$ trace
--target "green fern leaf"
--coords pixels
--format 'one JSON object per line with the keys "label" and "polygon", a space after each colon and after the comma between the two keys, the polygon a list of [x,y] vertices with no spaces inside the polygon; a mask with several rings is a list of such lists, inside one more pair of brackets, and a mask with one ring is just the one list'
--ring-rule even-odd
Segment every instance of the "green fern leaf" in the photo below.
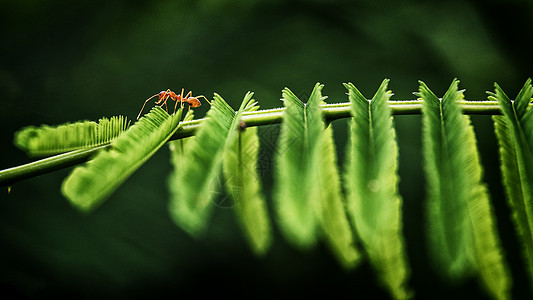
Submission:
{"label": "green fern leaf", "polygon": [[351,137],[347,153],[348,160],[346,167],[345,180],[348,196],[347,200],[349,212],[352,218],[353,223],[369,257],[370,261],[379,275],[381,282],[386,285],[393,297],[399,299],[409,298],[412,294],[407,287],[407,281],[410,273],[407,260],[402,232],[401,198],[398,193],[398,150],[390,110],[387,103],[391,93],[387,92],[388,80],[385,79],[370,102],[357,89],[352,83],[346,84],[352,106],[352,116]]}
{"label": "green fern leaf", "polygon": [[490,97],[499,101],[504,116],[494,116],[495,130],[499,144],[501,170],[507,198],[512,211],[515,227],[522,244],[523,251],[532,286],[533,286],[533,109],[528,108],[533,92],[530,78],[525,84],[513,102],[496,83],[495,93]]}
{"label": "green fern leaf", "polygon": [[322,147],[315,152],[315,156],[312,160],[317,165],[312,169],[317,170],[314,189],[311,196],[317,197],[320,204],[320,209],[321,227],[327,241],[340,264],[347,269],[351,269],[357,266],[361,259],[361,255],[355,246],[355,235],[350,226],[341,189],[340,178],[337,165],[336,151],[333,136],[333,129],[329,125],[323,132],[318,143]]}
{"label": "green fern leaf", "polygon": [[193,236],[200,236],[205,232],[212,210],[215,206],[212,202],[214,197],[218,192],[217,182],[220,182],[219,177],[222,164],[222,156],[225,148],[237,133],[237,129],[242,112],[252,96],[250,92],[246,96],[237,114],[217,93],[207,115],[207,119],[203,121],[194,138],[190,138],[183,146],[183,154],[177,155],[186,155],[188,159],[181,159],[179,163],[174,165],[174,180],[170,181],[171,197],[169,208],[170,215],[176,224]]}
{"label": "green fern leaf", "polygon": [[454,80],[442,100],[436,97],[423,82],[420,82],[420,91],[418,95],[424,100],[423,113],[425,167],[428,185],[428,214],[430,251],[439,272],[452,282],[461,280],[476,272],[487,289],[495,298],[504,299],[509,297],[510,282],[509,275],[500,244],[486,186],[482,182],[482,171],[473,128],[467,115],[463,116],[457,101],[463,100],[463,92],[458,90],[458,81]]}
{"label": "green fern leaf", "polygon": [[348,269],[356,266],[360,256],[355,247],[354,236],[349,224],[343,202],[331,128],[326,129],[321,110],[319,106],[325,98],[321,96],[322,85],[316,84],[307,104],[303,104],[288,88],[283,91],[283,97],[286,108],[283,120],[276,162],[276,208],[282,230],[288,240],[298,246],[305,248],[313,245],[322,232],[332,250],[341,264]]}
{"label": "green fern leaf", "polygon": [[424,83],[420,82],[420,91],[418,95],[424,100],[423,113],[423,132],[425,167],[428,189],[428,213],[430,248],[432,256],[440,273],[451,279],[463,279],[473,270],[473,255],[471,247],[472,229],[468,219],[467,205],[470,199],[470,191],[473,187],[469,181],[470,174],[465,172],[467,155],[463,149],[465,125],[466,120],[462,117],[460,109],[454,102],[463,99],[463,94],[457,90],[457,82],[454,81],[442,101],[434,95]]}
{"label": "green fern leaf", "polygon": [[[259,140],[256,127],[244,128],[244,123],[239,126],[237,135],[233,137],[223,155],[223,171],[225,179],[225,186],[228,194],[233,200],[236,215],[247,239],[253,251],[258,255],[264,255],[271,245],[272,239],[272,232],[271,225],[264,197],[261,193],[261,185],[257,169],[257,164],[259,148]],[[251,98],[243,112],[255,111],[259,108]]]}
{"label": "green fern leaf", "polygon": [[318,106],[322,99],[319,93],[322,86],[317,84],[310,97],[307,106],[303,103],[287,88],[283,90],[282,95],[286,109],[283,116],[275,163],[275,182],[274,189],[276,210],[280,227],[287,240],[296,245],[305,248],[313,246],[316,242],[319,225],[319,204],[310,197],[310,191],[314,185],[312,172],[314,152],[320,135],[323,129],[320,111],[312,108]]}
{"label": "green fern leaf", "polygon": [[74,206],[83,211],[89,211],[94,209],[151,156],[174,134],[179,127],[182,110],[171,116],[159,107],[154,107],[151,112],[143,117],[126,132],[114,141],[110,150],[99,152],[94,159],[83,166],[78,167],[63,181],[62,190],[64,196],[68,198]]}
{"label": "green fern leaf", "polygon": [[120,116],[114,116],[109,119],[105,118],[101,118],[98,123],[91,121],[82,121],[74,123],[67,123],[56,126],[43,125],[39,127],[31,126],[26,127],[15,133],[14,144],[19,148],[27,153],[31,156],[38,156],[58,154],[79,149],[90,148],[108,143],[115,139],[128,128],[129,122],[126,117]]}
{"label": "green fern leaf", "polygon": [[344,268],[349,269],[356,267],[360,260],[361,256],[355,245],[355,236],[350,226],[342,194],[332,127],[325,124],[323,115],[319,105],[325,104],[321,91],[324,85],[316,84],[308,102],[305,107],[306,119],[308,121],[307,128],[317,127],[308,134],[309,160],[307,164],[308,177],[309,182],[307,184],[310,188],[307,195],[309,202],[316,205],[320,229],[326,241],[339,262]]}

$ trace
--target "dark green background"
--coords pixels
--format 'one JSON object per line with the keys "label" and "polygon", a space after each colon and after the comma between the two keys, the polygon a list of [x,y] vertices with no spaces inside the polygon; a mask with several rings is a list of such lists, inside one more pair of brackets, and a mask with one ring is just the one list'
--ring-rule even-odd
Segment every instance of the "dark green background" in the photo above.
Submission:
{"label": "dark green background", "polygon": [[[32,161],[12,145],[13,132],[27,125],[51,124],[123,114],[134,120],[145,98],[163,89],[185,89],[210,96],[217,91],[235,108],[250,89],[263,108],[280,107],[281,88],[288,87],[304,100],[316,82],[323,83],[330,102],[347,101],[342,83],[351,81],[369,98],[384,78],[390,78],[395,99],[414,99],[412,92],[418,89],[417,79],[425,81],[436,94],[442,95],[454,77],[459,78],[469,100],[484,99],[496,80],[513,98],[527,78],[532,76],[531,41],[533,36],[532,1],[139,1],[0,1],[0,122],[2,138],[0,169],[4,169]],[[206,239],[194,240],[173,224],[168,215],[166,179],[170,170],[168,150],[166,146],[127,180],[95,213],[85,216],[76,212],[60,194],[60,184],[70,170],[64,170],[17,183],[10,194],[0,192],[0,293],[17,297],[78,296],[131,297],[155,295],[213,295],[237,297],[309,296],[321,292],[331,295],[388,297],[365,262],[357,271],[342,271],[324,245],[305,253],[292,248],[277,232],[273,247],[265,258],[255,258],[247,248],[230,208],[218,208]],[[423,211],[425,191],[422,165],[420,116],[399,116],[395,118],[400,150],[400,191],[404,200],[404,228],[412,273],[411,283],[419,298],[484,298],[475,280],[453,286],[439,280],[438,274],[429,267],[425,246]],[[514,279],[513,296],[532,296],[501,187],[496,144],[490,116],[475,116],[473,120],[502,239]],[[278,126],[260,127],[262,153],[260,160],[265,195],[272,202],[272,149],[276,144]],[[343,162],[347,120],[334,121],[339,158]],[[205,114],[207,104],[196,111],[198,116]]]}

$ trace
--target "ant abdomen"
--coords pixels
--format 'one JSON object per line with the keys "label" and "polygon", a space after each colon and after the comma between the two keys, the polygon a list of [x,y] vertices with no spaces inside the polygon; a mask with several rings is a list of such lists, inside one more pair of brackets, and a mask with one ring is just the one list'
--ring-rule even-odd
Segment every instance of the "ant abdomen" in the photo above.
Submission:
{"label": "ant abdomen", "polygon": [[190,106],[191,107],[196,108],[194,107],[199,107],[201,104],[200,100],[196,98],[190,98],[188,99],[187,100],[187,101]]}

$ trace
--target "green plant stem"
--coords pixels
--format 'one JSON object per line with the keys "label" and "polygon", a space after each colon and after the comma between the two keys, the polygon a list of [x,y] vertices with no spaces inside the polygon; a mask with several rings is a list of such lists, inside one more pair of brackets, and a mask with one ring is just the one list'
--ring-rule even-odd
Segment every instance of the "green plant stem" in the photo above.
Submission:
{"label": "green plant stem", "polygon": [[[10,186],[19,181],[61,169],[73,166],[90,160],[95,153],[110,146],[111,145],[107,144],[89,149],[77,150],[50,157],[15,167],[0,171],[0,186]],[[281,122],[285,108],[275,108],[273,109],[260,110],[243,114],[242,118],[247,127],[277,124]],[[459,101],[460,106],[464,114],[499,115],[501,112],[497,101]],[[423,100],[410,100],[408,101],[389,101],[389,103],[392,114],[398,115],[421,114]],[[327,123],[338,119],[350,117],[350,102],[343,103],[326,104],[322,106]],[[184,122],[181,128],[172,136],[170,140],[185,138],[193,135],[204,119],[198,119],[190,121]]]}
{"label": "green plant stem", "polygon": [[[274,109],[259,110],[253,112],[243,113],[243,120],[248,127],[277,124],[281,122],[282,116],[286,108],[276,108]],[[465,114],[494,115],[501,115],[499,105],[496,101],[458,101]],[[422,105],[423,101],[419,100],[410,100],[408,101],[389,101],[391,112],[395,115],[402,115],[421,114]],[[326,120],[330,122],[338,119],[350,117],[350,102],[343,103],[327,104],[322,106]],[[188,137],[193,135],[195,130],[200,124],[203,119],[197,119],[183,124],[183,127],[170,140]]]}
{"label": "green plant stem", "polygon": [[0,185],[5,186],[10,186],[19,181],[69,167],[88,161],[91,157],[99,151],[110,146],[109,144],[105,145],[101,145],[90,149],[75,150],[46,158],[26,164],[0,171]]}

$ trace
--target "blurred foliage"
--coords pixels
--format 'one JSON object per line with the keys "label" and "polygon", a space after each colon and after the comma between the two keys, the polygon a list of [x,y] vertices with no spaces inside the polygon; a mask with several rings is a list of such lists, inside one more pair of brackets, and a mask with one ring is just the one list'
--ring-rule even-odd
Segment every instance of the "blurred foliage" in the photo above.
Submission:
{"label": "blurred foliage", "polygon": [[[221,94],[235,109],[245,93],[251,89],[262,108],[280,107],[281,90],[286,86],[304,101],[315,82],[323,83],[330,102],[347,101],[342,83],[352,81],[365,96],[373,93],[383,78],[391,78],[392,99],[412,99],[420,78],[438,94],[443,94],[452,78],[458,77],[466,89],[466,99],[485,99],[495,80],[513,96],[533,71],[528,42],[533,34],[533,3],[527,0],[451,1],[230,1],[12,1],[3,0],[0,12],[0,123],[3,142],[0,169],[30,161],[11,144],[15,130],[27,125],[56,124],[84,119],[94,120],[119,114],[134,118],[146,98],[163,89],[187,89],[201,95]],[[261,260],[253,257],[236,225],[231,209],[218,209],[206,240],[193,240],[172,223],[167,212],[168,195],[164,183],[170,169],[167,150],[159,152],[136,173],[94,215],[82,216],[72,209],[58,190],[69,169],[15,184],[10,194],[0,193],[0,245],[4,259],[0,274],[0,289],[18,296],[95,295],[108,297],[190,293],[264,297],[291,294],[302,296],[327,289],[330,295],[345,293],[387,297],[375,282],[367,265],[354,272],[343,272],[325,248],[303,253],[292,248],[276,233],[272,252]],[[451,287],[439,281],[428,267],[422,223],[424,198],[419,116],[397,116],[395,122],[399,143],[400,194],[404,200],[404,229],[412,273],[412,285],[418,297],[478,297],[482,294],[474,281]],[[501,186],[497,149],[490,117],[474,116],[473,121],[485,171],[485,177],[497,215],[498,226],[514,280],[513,296],[532,296]],[[279,130],[278,126],[259,127],[261,176],[268,199],[271,203],[272,156]],[[348,131],[345,120],[334,122],[335,140],[341,164]],[[195,113],[201,117],[207,109],[204,105]]]}

